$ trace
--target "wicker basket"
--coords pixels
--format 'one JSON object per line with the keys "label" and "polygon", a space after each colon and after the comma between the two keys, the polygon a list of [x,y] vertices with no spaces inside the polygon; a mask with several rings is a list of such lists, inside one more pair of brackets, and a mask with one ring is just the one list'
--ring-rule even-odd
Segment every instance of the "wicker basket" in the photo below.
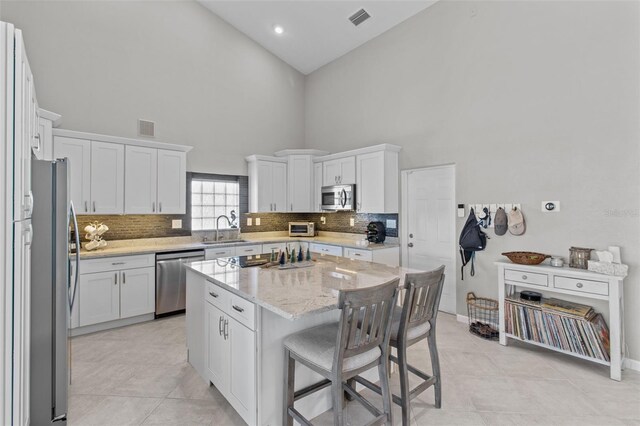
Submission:
{"label": "wicker basket", "polygon": [[524,252],[519,251],[515,252],[506,252],[501,254],[506,257],[513,262],[517,264],[528,265],[536,265],[542,263],[543,261],[552,256],[544,254],[533,252]]}
{"label": "wicker basket", "polygon": [[499,336],[498,327],[498,315],[499,303],[497,300],[483,297],[476,297],[472,291],[467,294],[467,303],[469,327],[469,331],[473,334],[485,339],[492,340],[497,340]]}

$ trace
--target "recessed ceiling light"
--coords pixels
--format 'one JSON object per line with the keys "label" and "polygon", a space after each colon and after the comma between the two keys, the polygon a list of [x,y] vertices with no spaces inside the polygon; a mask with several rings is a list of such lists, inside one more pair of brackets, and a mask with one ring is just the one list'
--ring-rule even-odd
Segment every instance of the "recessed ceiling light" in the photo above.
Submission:
{"label": "recessed ceiling light", "polygon": [[279,35],[284,33],[284,31],[283,27],[279,25],[275,25],[274,28],[274,32]]}

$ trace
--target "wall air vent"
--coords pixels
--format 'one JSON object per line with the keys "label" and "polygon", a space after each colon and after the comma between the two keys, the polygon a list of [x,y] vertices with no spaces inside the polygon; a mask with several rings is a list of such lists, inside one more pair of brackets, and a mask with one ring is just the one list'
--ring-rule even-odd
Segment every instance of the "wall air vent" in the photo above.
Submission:
{"label": "wall air vent", "polygon": [[357,26],[371,17],[364,9],[361,9],[349,17],[349,20],[356,26]]}
{"label": "wall air vent", "polygon": [[139,119],[138,122],[138,132],[139,136],[152,137],[156,136],[155,135],[155,123],[151,121],[147,120]]}

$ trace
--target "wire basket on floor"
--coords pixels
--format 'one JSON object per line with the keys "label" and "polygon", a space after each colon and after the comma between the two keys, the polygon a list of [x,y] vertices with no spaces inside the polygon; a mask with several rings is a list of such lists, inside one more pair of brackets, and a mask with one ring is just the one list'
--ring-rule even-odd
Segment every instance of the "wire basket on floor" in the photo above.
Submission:
{"label": "wire basket on floor", "polygon": [[476,297],[472,291],[467,294],[467,303],[469,326],[469,331],[473,334],[485,339],[492,340],[497,340],[499,336],[498,325],[498,317],[499,303],[497,300],[483,297]]}

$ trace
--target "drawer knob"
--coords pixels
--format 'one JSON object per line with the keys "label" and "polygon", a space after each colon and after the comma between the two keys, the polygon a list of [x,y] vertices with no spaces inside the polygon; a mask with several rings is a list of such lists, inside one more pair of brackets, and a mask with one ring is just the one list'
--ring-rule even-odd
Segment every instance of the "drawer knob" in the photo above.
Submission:
{"label": "drawer knob", "polygon": [[522,275],[522,279],[525,280],[529,279],[528,278],[527,275]]}
{"label": "drawer knob", "polygon": [[217,296],[219,295],[213,292],[209,292],[209,295],[215,298],[219,297]]}
{"label": "drawer knob", "polygon": [[243,308],[236,306],[238,305],[233,305],[233,307],[232,305],[233,309],[239,312],[243,312],[244,310]]}
{"label": "drawer knob", "polygon": [[579,282],[576,284],[576,287],[581,288],[583,287],[583,284]]}

